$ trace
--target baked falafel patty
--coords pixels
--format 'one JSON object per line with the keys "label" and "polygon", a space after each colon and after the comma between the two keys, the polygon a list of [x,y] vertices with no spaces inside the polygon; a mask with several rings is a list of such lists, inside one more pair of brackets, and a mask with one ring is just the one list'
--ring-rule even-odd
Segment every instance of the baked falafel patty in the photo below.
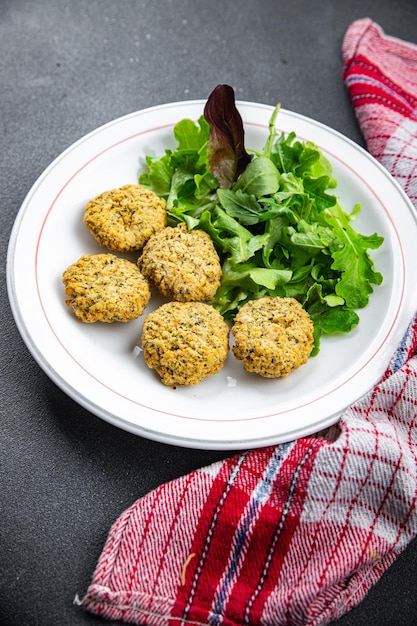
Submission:
{"label": "baked falafel patty", "polygon": [[292,298],[271,297],[267,296],[259,299],[247,302],[236,315],[232,329],[232,333],[234,337],[233,353],[238,360],[243,360],[244,369],[267,378],[275,378],[284,377],[297,368],[306,363],[313,347],[313,324],[310,316],[296,299]]}
{"label": "baked falafel patty", "polygon": [[141,340],[145,360],[149,368],[154,369],[158,374],[163,384],[174,388],[178,385],[194,385],[206,378],[220,371],[228,355],[229,347],[229,328],[223,318],[214,308],[207,304],[196,302],[167,302],[148,314],[143,323]]}
{"label": "baked falafel patty", "polygon": [[76,316],[84,322],[91,323],[99,321],[108,323],[116,321],[125,322],[135,319],[142,314],[149,302],[151,293],[148,281],[144,278],[136,264],[111,254],[102,254],[94,255],[88,254],[82,256],[78,261],[68,267],[63,273],[62,280],[65,286],[65,294],[69,297],[65,303],[72,308]]}
{"label": "baked falafel patty", "polygon": [[175,227],[168,227],[153,235],[146,244],[138,261],[138,265],[142,272],[159,291],[163,295],[171,300],[186,302],[191,301],[207,301],[213,298],[220,284],[222,273],[219,257],[212,241],[208,234],[201,230],[187,230],[186,224],[180,224]]}
{"label": "baked falafel patty", "polygon": [[128,252],[141,250],[152,234],[165,227],[167,223],[167,216],[166,203],[153,192],[138,185],[129,184],[118,188],[106,191],[88,202],[84,215],[84,223],[98,243],[106,247],[113,252]]}

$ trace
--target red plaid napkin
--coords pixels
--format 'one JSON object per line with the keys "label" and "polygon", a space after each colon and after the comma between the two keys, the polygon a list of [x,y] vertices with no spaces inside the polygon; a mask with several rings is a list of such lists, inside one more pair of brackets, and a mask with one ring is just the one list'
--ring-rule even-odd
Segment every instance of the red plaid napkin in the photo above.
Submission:
{"label": "red plaid napkin", "polygon": [[[91,584],[82,603],[85,609],[104,617],[139,624],[162,626],[178,623],[192,625],[325,625],[357,605],[417,532],[417,355],[417,323],[414,319],[380,383],[365,398],[347,410],[329,436],[307,438],[273,447],[246,452],[163,485],[134,503],[114,524],[102,553]],[[344,77],[370,151],[391,171],[417,206],[417,47],[388,37],[369,18],[354,23],[347,31],[343,47]]]}
{"label": "red plaid napkin", "polygon": [[388,170],[401,185],[413,203],[417,208],[417,46],[385,35],[379,26],[368,19],[362,19],[353,23],[346,33],[343,45],[344,66],[344,78],[368,149]]}

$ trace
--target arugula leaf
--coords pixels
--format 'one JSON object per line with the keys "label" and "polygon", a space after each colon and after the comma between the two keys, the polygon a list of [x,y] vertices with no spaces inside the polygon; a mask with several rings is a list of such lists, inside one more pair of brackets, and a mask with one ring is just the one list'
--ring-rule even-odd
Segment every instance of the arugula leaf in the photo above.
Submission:
{"label": "arugula leaf", "polygon": [[200,227],[208,233],[223,253],[228,253],[229,257],[234,263],[245,262],[254,256],[255,252],[263,247],[268,238],[268,234],[259,235],[255,236],[219,207],[215,207],[212,211],[205,210],[200,217]]}
{"label": "arugula leaf", "polygon": [[286,283],[291,279],[292,272],[288,270],[276,270],[261,268],[257,266],[256,262],[252,261],[241,263],[234,263],[231,259],[224,262],[223,269],[222,285],[218,290],[212,303],[218,311],[227,318],[233,318],[235,310],[249,300],[260,298],[278,286]]}
{"label": "arugula leaf", "polygon": [[233,187],[234,190],[241,190],[257,197],[267,196],[273,194],[278,191],[279,185],[279,173],[277,169],[270,159],[261,155],[250,162],[236,183]]}
{"label": "arugula leaf", "polygon": [[310,289],[303,304],[313,320],[314,328],[314,348],[311,356],[315,356],[319,352],[321,335],[326,334],[337,334],[341,332],[350,332],[359,322],[359,317],[355,311],[345,306],[336,298],[333,305],[331,297],[323,297],[322,288],[320,284],[315,284]]}
{"label": "arugula leaf", "polygon": [[259,220],[259,216],[262,211],[262,207],[257,201],[255,196],[244,192],[240,190],[234,191],[223,189],[217,189],[217,195],[222,207],[228,215],[238,220],[240,224],[247,225],[251,225],[257,223]]}
{"label": "arugula leaf", "polygon": [[340,279],[336,287],[336,293],[345,299],[346,305],[352,308],[363,308],[369,303],[369,295],[373,292],[372,284],[380,285],[383,279],[382,274],[376,271],[373,261],[368,253],[368,249],[378,249],[383,242],[383,238],[376,233],[368,236],[358,233],[348,224],[343,228],[338,218],[326,213],[327,221],[333,224],[333,229],[338,239],[337,247],[333,245],[333,261],[331,268],[340,272]]}
{"label": "arugula leaf", "polygon": [[312,257],[316,256],[320,252],[329,247],[335,239],[335,236],[331,229],[315,222],[311,224],[303,219],[300,219],[297,224],[297,230],[292,229],[290,236],[290,242],[294,247],[301,248]]}
{"label": "arugula leaf", "polygon": [[336,204],[336,197],[327,193],[330,181],[328,175],[323,175],[315,178],[305,175],[303,179],[304,192],[310,196],[310,198],[314,200],[316,209],[320,211],[333,206]]}
{"label": "arugula leaf", "polygon": [[[217,196],[222,207],[228,215],[238,220],[240,224],[251,226],[258,223],[268,221],[280,214],[282,210],[280,206],[273,202],[270,204],[263,202],[262,198],[258,201],[255,195],[244,192],[239,189],[236,191],[221,189],[217,189]],[[270,206],[269,211],[266,207]]]}

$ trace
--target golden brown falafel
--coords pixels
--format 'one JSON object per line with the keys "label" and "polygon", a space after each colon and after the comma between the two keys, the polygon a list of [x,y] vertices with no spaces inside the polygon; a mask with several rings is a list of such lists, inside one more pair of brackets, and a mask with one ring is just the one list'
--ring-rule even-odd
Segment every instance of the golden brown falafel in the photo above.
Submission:
{"label": "golden brown falafel", "polygon": [[214,308],[207,304],[195,302],[168,302],[150,313],[144,320],[141,339],[146,363],[152,369],[156,370],[163,384],[174,388],[178,385],[193,385],[218,372],[223,366],[229,352],[229,328],[223,318]]}
{"label": "golden brown falafel", "polygon": [[63,272],[62,280],[65,286],[65,294],[69,297],[66,304],[72,308],[76,316],[84,322],[91,323],[98,321],[110,323],[115,321],[126,322],[136,318],[142,314],[149,302],[151,294],[149,284],[135,264],[112,254],[104,254],[92,255],[88,254],[83,256]]}
{"label": "golden brown falafel", "polygon": [[181,224],[176,227],[168,227],[153,235],[146,244],[138,261],[138,265],[142,272],[163,295],[171,300],[180,301],[207,301],[213,298],[219,286],[222,273],[219,257],[212,241],[208,234],[201,230],[187,230],[185,224]]}
{"label": "golden brown falafel", "polygon": [[284,377],[307,361],[313,347],[313,323],[308,313],[304,310],[299,302],[293,298],[267,297],[247,302],[236,315],[232,329],[232,333],[234,337],[233,353],[238,360],[243,360],[244,369],[268,378],[275,378]]}
{"label": "golden brown falafel", "polygon": [[167,223],[166,203],[153,192],[137,185],[130,184],[118,188],[106,191],[88,202],[84,215],[84,223],[99,244],[114,252],[127,252],[141,250],[146,242],[152,234],[165,227]]}

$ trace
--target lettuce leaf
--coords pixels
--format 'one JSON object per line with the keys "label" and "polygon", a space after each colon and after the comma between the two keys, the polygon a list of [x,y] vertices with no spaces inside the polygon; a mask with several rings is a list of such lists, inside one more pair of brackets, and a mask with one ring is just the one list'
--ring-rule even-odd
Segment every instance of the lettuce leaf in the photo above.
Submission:
{"label": "lettuce leaf", "polygon": [[244,144],[244,129],[242,119],[236,107],[234,91],[229,85],[218,85],[209,96],[204,109],[204,116],[210,127],[207,145],[207,158],[210,170],[217,179],[221,188],[229,188],[236,179],[245,169],[251,159],[250,155],[246,152]]}

